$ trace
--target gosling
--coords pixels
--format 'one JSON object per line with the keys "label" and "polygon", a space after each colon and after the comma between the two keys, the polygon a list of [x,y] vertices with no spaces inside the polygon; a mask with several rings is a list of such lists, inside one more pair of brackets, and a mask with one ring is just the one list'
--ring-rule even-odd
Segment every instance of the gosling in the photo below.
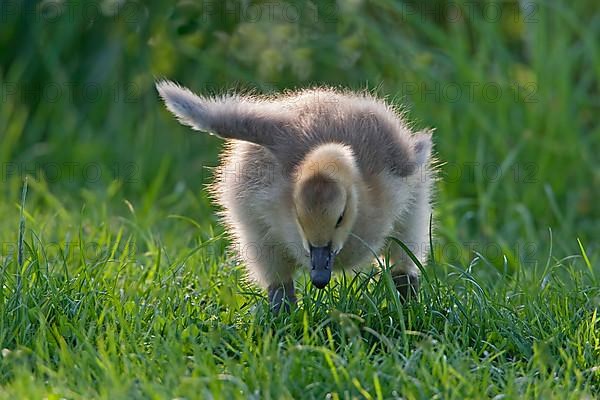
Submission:
{"label": "gosling", "polygon": [[[384,246],[389,235],[401,240],[422,265],[426,263],[429,248],[432,184],[433,180],[431,131],[412,132],[400,113],[384,102],[365,93],[355,93],[326,88],[309,89],[270,97],[243,95],[227,95],[220,97],[202,97],[171,81],[160,81],[155,85],[167,107],[181,123],[199,131],[211,133],[227,140],[210,192],[222,210],[221,215],[238,254],[252,279],[267,289],[272,308],[277,312],[284,304],[286,309],[296,302],[293,278],[296,270],[303,267],[309,270],[312,284],[321,290],[330,282],[332,270],[348,269],[368,264]],[[410,256],[395,243],[390,250],[393,279],[403,301],[418,293],[420,272]]]}

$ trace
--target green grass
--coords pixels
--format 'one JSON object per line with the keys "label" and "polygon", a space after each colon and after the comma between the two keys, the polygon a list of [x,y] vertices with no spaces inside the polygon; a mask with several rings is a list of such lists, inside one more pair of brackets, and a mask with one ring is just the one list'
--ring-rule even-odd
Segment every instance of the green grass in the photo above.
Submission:
{"label": "green grass", "polygon": [[[97,2],[68,3],[69,17],[24,18],[31,9],[2,10],[0,29],[0,195],[0,398],[373,398],[440,399],[488,398],[577,399],[600,397],[600,241],[600,161],[600,82],[600,15],[594,2],[543,1],[520,13],[517,3],[502,2],[503,18],[494,21],[480,17],[485,3],[462,3],[469,15],[461,19],[444,17],[442,2],[431,1],[429,11],[411,12],[407,1],[356,2],[333,11],[327,1],[302,8],[298,19],[261,18],[252,21],[187,3],[135,6],[114,16],[98,15],[91,24],[82,4],[100,12]],[[425,268],[420,300],[401,306],[386,269],[338,276],[326,291],[316,291],[299,275],[299,306],[289,314],[271,315],[264,292],[244,279],[244,269],[226,249],[228,243],[203,188],[217,162],[219,140],[181,128],[160,105],[151,82],[158,77],[170,77],[204,93],[253,86],[260,92],[322,84],[371,89],[406,108],[407,116],[418,127],[433,126],[440,166],[432,260]],[[91,85],[100,89],[99,98],[83,98],[80,89]],[[54,101],[47,100],[52,84],[64,90]],[[502,94],[493,99],[484,87],[500,88]],[[23,201],[24,178],[29,188]],[[459,86],[462,96],[451,94]]]}

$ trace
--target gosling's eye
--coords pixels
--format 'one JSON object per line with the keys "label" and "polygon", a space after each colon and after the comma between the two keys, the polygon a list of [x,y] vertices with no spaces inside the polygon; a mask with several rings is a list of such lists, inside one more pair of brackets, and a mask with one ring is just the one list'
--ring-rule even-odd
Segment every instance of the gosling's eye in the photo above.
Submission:
{"label": "gosling's eye", "polygon": [[336,228],[338,228],[341,224],[343,222],[344,212],[342,212],[342,213],[338,219],[336,224]]}

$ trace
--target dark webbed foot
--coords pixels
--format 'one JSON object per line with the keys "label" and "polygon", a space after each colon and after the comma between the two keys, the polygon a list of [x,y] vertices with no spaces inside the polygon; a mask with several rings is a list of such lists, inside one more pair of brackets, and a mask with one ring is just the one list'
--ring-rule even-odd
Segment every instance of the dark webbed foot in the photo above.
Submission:
{"label": "dark webbed foot", "polygon": [[278,313],[283,305],[286,312],[290,312],[290,306],[296,303],[296,299],[294,285],[293,281],[288,282],[270,285],[268,288],[268,295],[271,308],[273,312]]}
{"label": "dark webbed foot", "polygon": [[392,277],[398,291],[402,300],[406,301],[410,299],[416,298],[418,294],[420,286],[420,279],[417,273],[396,272],[392,272]]}

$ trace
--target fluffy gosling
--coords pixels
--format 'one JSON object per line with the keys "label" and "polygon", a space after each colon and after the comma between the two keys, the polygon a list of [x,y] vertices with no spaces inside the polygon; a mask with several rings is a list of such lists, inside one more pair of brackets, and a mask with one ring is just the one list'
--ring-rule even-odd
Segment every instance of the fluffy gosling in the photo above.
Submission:
{"label": "fluffy gosling", "polygon": [[[216,134],[227,141],[211,192],[222,209],[222,216],[239,255],[252,278],[268,290],[270,301],[274,311],[295,302],[293,275],[301,266],[309,269],[312,283],[318,288],[324,288],[329,283],[333,269],[352,268],[369,263],[385,243],[386,237],[393,236],[404,242],[421,263],[425,264],[428,252],[433,172],[431,165],[431,131],[413,133],[399,114],[384,102],[369,95],[319,88],[269,97],[234,95],[212,98],[199,96],[173,82],[161,81],[155,86],[167,107],[181,123],[197,130]],[[419,288],[419,270],[410,258],[397,244],[391,247],[392,275],[403,300],[416,295]]]}

